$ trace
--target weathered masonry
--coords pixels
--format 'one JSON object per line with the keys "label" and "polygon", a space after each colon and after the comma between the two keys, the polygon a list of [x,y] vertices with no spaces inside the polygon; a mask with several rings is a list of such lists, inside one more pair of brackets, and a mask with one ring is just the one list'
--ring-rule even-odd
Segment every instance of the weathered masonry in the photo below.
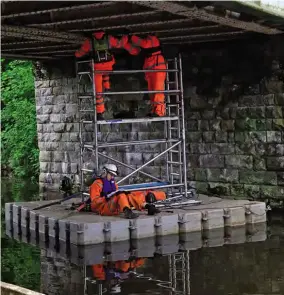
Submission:
{"label": "weathered masonry", "polygon": [[[234,2],[213,4],[188,2],[122,2],[118,3],[109,2],[86,4],[61,2],[31,3],[24,5],[6,2],[2,7],[2,54],[7,57],[32,59],[36,61],[35,81],[36,89],[38,136],[40,152],[40,181],[42,193],[50,198],[52,193],[58,194],[58,186],[63,175],[73,176],[79,173],[78,102],[73,53],[84,39],[83,33],[99,28],[115,34],[130,33],[140,33],[155,32],[164,44],[165,57],[171,58],[182,52],[184,77],[188,171],[188,179],[200,192],[258,199],[271,198],[280,202],[284,195],[284,83],[283,64],[284,60],[283,13],[274,14],[270,11],[259,11],[254,7]],[[107,101],[107,111],[110,118],[115,111],[134,109],[137,115],[142,116],[147,113],[147,96],[116,96]],[[119,129],[113,128],[108,135],[108,141],[129,139],[133,140],[148,139],[161,132],[159,126],[145,124],[142,130],[133,124]],[[112,156],[138,166],[154,155],[153,146],[141,150],[139,147],[117,148],[111,151]],[[143,75],[111,77],[113,91],[146,89]],[[116,69],[142,69],[142,57],[131,57],[123,52],[116,52]],[[163,173],[163,162],[154,162],[147,172],[155,173],[159,178]]]}

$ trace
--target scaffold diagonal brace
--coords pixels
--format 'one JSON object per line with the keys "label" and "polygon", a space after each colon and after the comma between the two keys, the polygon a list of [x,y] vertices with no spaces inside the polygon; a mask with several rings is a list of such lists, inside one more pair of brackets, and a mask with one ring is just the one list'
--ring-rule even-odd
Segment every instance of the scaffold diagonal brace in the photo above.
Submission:
{"label": "scaffold diagonal brace", "polygon": [[[121,165],[135,171],[135,168],[120,161],[113,158],[102,153],[98,152],[99,155],[104,157]],[[151,175],[152,174],[145,173],[147,172],[140,171],[140,173],[153,179],[157,181],[159,181],[163,182],[163,180],[161,180],[161,179]]]}
{"label": "scaffold diagonal brace", "polygon": [[133,175],[141,170],[145,167],[147,166],[154,161],[159,158],[163,155],[165,154],[180,144],[181,144],[181,141],[178,141],[178,142],[174,144],[170,147],[156,156],[154,157],[150,160],[138,168],[136,169],[132,172],[117,182],[118,185]]}

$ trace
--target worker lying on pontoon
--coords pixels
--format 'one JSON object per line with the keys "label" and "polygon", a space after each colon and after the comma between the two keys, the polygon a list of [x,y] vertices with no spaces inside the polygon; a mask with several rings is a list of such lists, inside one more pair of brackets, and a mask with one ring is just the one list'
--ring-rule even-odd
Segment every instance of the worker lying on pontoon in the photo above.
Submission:
{"label": "worker lying on pontoon", "polygon": [[105,215],[110,216],[117,215],[121,213],[124,213],[125,218],[131,219],[139,217],[139,215],[131,210],[132,207],[140,211],[144,210],[148,210],[148,215],[154,215],[160,212],[155,206],[153,202],[166,199],[166,193],[162,191],[139,191],[131,192],[119,191],[117,185],[115,181],[115,176],[117,176],[117,169],[116,165],[112,164],[106,164],[103,169],[101,176],[95,179],[95,180],[90,187],[91,211],[95,212],[101,215]]}

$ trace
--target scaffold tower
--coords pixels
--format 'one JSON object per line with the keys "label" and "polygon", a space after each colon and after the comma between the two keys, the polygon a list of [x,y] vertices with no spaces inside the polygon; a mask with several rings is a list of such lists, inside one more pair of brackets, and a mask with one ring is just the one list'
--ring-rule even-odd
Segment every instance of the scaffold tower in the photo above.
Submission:
{"label": "scaffold tower", "polygon": [[[92,153],[94,160],[94,167],[98,172],[102,165],[102,159],[107,159],[109,163],[113,163],[132,171],[117,181],[120,189],[129,191],[155,189],[166,189],[169,196],[174,196],[181,195],[187,197],[192,197],[193,193],[188,189],[187,178],[187,170],[185,132],[184,104],[183,93],[182,68],[182,58],[180,54],[177,58],[167,60],[167,70],[125,70],[103,71],[94,71],[94,63],[93,59],[76,62],[76,70],[78,85],[79,118],[80,156],[80,176],[81,190],[87,195],[87,189],[84,184],[84,178],[86,173],[93,173],[92,169],[86,168],[84,154],[87,152]],[[96,103],[96,97],[99,95],[115,96],[124,95],[153,94],[156,93],[165,93],[166,113],[165,117],[157,117],[122,119],[97,120]],[[94,74],[117,75],[123,74],[130,75],[136,75],[140,73],[155,72],[160,72],[166,71],[166,86],[164,91],[144,91],[138,90],[134,91],[106,92],[96,92],[94,80]],[[101,141],[101,133],[116,124],[149,123],[154,124],[159,122],[163,123],[163,138],[143,140],[109,142]],[[111,148],[118,147],[152,145],[160,144],[161,148],[160,152],[139,167],[132,166],[110,156],[102,151]],[[165,165],[165,175],[158,177],[142,170],[159,158],[163,158]],[[125,183],[134,175],[139,174],[147,177],[150,181],[139,183]],[[81,83],[87,76],[92,85],[92,92],[87,92]],[[87,141],[89,140],[83,135],[86,130],[92,130],[93,133],[92,142]]]}

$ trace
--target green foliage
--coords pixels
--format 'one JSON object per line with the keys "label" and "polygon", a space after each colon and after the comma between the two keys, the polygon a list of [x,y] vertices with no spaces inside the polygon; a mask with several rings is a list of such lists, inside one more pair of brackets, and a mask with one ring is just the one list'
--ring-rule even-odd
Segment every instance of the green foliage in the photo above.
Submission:
{"label": "green foliage", "polygon": [[29,201],[37,199],[38,195],[38,185],[28,182],[18,181],[18,179],[2,179],[1,186],[1,191],[2,195],[1,202],[1,280],[13,284],[34,290],[39,291],[40,285],[40,249],[28,244],[21,243],[15,240],[5,237],[5,202],[22,201]]}
{"label": "green foliage", "polygon": [[20,61],[16,60],[7,63],[3,58],[1,61],[2,68],[1,79],[1,98],[4,103],[7,103],[14,99],[20,100],[25,99],[29,99],[34,98],[34,80],[33,76],[32,63],[27,61]]}
{"label": "green foliage", "polygon": [[30,245],[21,243],[11,239],[3,238],[1,240],[2,251],[1,252],[1,280],[7,282],[24,287],[30,289],[39,291],[40,275],[41,274],[40,267],[40,249]]}
{"label": "green foliage", "polygon": [[39,162],[38,157],[39,153],[37,145],[36,111],[35,107],[34,82],[32,66],[32,62],[22,61],[12,61],[7,63],[5,60],[1,60],[2,64],[1,82],[2,114],[2,128],[1,139],[2,163],[12,169],[15,176],[20,177],[37,177],[39,169]]}

